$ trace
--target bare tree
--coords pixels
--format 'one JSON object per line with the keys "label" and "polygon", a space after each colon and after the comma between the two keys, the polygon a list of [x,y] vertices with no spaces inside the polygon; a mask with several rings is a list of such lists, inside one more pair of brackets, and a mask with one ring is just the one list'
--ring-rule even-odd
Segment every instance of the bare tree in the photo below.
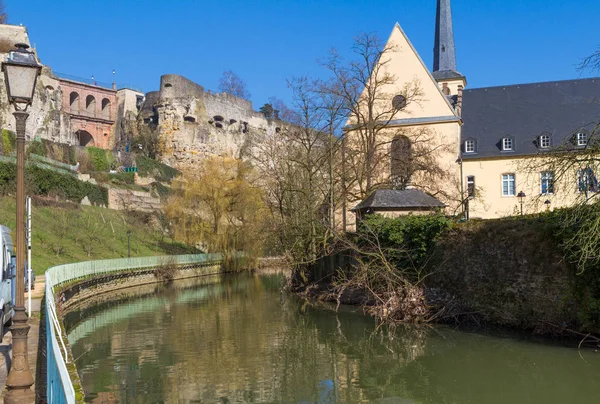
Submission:
{"label": "bare tree", "polygon": [[583,59],[583,61],[579,64],[578,69],[578,70],[583,71],[588,69],[591,70],[596,71],[600,71],[600,47],[599,49],[595,51],[595,52]]}
{"label": "bare tree", "polygon": [[[550,182],[546,182],[546,187],[552,187],[547,192],[555,194],[555,200],[560,196],[562,204],[571,207],[557,212],[558,216],[555,222],[559,227],[556,231],[556,236],[561,239],[562,248],[566,251],[568,259],[577,265],[579,272],[600,265],[600,185],[598,178],[600,171],[600,124],[591,122],[578,132],[585,135],[585,147],[577,146],[578,140],[575,136],[571,137],[535,158],[525,160],[519,165],[520,170],[538,176],[541,171],[551,173]],[[542,206],[547,196],[542,194],[532,200],[531,204]],[[575,186],[577,191],[572,192]]]}
{"label": "bare tree", "polygon": [[3,0],[0,0],[0,24],[6,24],[8,19],[8,14],[7,16],[5,5]]}
{"label": "bare tree", "polygon": [[219,81],[218,89],[220,91],[228,93],[240,98],[248,100],[251,98],[251,95],[247,89],[245,81],[232,71],[228,70],[229,71],[224,71]]}
{"label": "bare tree", "polygon": [[347,202],[360,201],[378,188],[390,188],[403,189],[412,184],[434,195],[440,195],[447,199],[456,199],[459,187],[440,187],[436,184],[451,182],[451,174],[442,166],[440,157],[451,152],[456,145],[440,143],[434,129],[425,125],[410,127],[396,125],[394,121],[413,104],[418,106],[425,98],[419,79],[408,80],[398,89],[397,79],[390,69],[391,57],[397,50],[393,44],[383,44],[376,35],[362,34],[355,39],[353,48],[354,58],[347,62],[334,49],[322,63],[333,75],[329,89],[330,93],[341,99],[347,121],[344,130],[343,152],[344,168],[343,177]]}

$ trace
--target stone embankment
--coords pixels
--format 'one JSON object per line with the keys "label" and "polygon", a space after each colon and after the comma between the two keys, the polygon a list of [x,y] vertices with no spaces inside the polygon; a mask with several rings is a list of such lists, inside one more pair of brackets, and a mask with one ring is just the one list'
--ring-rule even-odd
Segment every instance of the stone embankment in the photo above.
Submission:
{"label": "stone embankment", "polygon": [[[118,291],[134,287],[162,283],[166,281],[156,275],[155,269],[148,270],[140,270],[107,275],[83,280],[69,284],[62,289],[59,294],[59,301],[63,312],[75,309],[81,303],[89,299],[99,297],[109,293],[112,294]],[[222,272],[220,265],[212,265],[199,267],[178,269],[174,268],[172,276],[169,281],[180,280],[218,274]]]}

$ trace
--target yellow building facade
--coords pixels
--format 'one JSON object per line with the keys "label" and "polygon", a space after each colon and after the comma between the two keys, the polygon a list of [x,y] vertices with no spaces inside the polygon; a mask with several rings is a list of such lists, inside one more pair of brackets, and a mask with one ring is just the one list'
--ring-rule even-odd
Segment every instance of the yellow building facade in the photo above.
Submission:
{"label": "yellow building facade", "polygon": [[[570,152],[586,148],[596,131],[589,122],[600,121],[600,79],[591,79],[467,89],[467,79],[457,71],[450,0],[438,0],[433,70],[429,70],[400,26],[396,24],[385,46],[386,52],[382,58],[383,68],[394,79],[380,89],[391,106],[397,97],[408,97],[418,88],[418,95],[394,111],[391,119],[384,119],[385,129],[380,132],[389,155],[382,154],[385,165],[375,174],[383,188],[394,188],[394,139],[404,138],[410,141],[412,154],[410,182],[401,186],[423,190],[447,205],[446,214],[488,219],[520,214],[536,213],[572,204],[582,194],[582,169],[556,173],[549,155],[559,147]],[[364,188],[355,183],[349,186],[349,196],[344,207],[346,230],[355,229],[355,218],[350,210],[366,197]],[[354,129],[352,117],[347,124],[346,150],[360,150],[360,131]],[[597,184],[593,172],[584,182]],[[353,163],[346,157],[346,168]],[[429,155],[424,160],[425,149]]]}

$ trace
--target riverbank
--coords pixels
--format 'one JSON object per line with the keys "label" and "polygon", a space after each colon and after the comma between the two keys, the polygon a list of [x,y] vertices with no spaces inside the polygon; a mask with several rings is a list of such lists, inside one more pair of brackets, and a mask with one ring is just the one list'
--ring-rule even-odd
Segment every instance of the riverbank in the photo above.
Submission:
{"label": "riverbank", "polygon": [[[346,251],[324,258],[310,267],[301,276],[297,270],[290,283],[290,290],[307,298],[359,306],[383,322],[406,322],[417,321],[480,325],[494,325],[530,331],[535,334],[584,336],[588,334],[600,336],[600,285],[592,269],[580,274],[565,256],[549,215],[454,224],[426,239],[430,228],[421,227],[415,234],[408,233],[406,224],[386,223],[379,240],[388,264],[397,266],[389,271],[371,267],[373,258],[364,259],[358,250]],[[421,264],[412,268],[401,267],[414,257],[406,247],[407,243],[394,240],[404,240],[417,245]],[[391,271],[400,279],[396,290],[376,290],[390,285],[384,278]]]}
{"label": "riverbank", "polygon": [[[67,263],[102,259],[123,258],[129,254],[133,257],[198,253],[196,249],[175,242],[165,235],[162,228],[150,214],[136,213],[129,213],[91,206],[86,206],[39,197],[34,197],[33,201],[34,205],[32,223],[34,237],[32,241],[32,264],[36,276],[42,275],[49,267]],[[15,231],[15,198],[3,195],[0,199],[0,223]]]}

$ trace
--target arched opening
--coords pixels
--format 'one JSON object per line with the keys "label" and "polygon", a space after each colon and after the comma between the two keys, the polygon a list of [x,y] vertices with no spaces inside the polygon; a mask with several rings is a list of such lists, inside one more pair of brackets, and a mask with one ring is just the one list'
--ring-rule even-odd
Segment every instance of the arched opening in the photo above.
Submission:
{"label": "arched opening", "polygon": [[79,94],[76,92],[71,92],[70,95],[70,111],[73,113],[78,114],[80,109],[79,107],[79,103],[80,99]]}
{"label": "arched opening", "polygon": [[410,139],[405,136],[397,136],[392,140],[391,147],[391,183],[393,188],[402,190],[407,188],[409,186],[413,170],[412,151],[412,145]]}
{"label": "arched opening", "polygon": [[77,138],[80,146],[95,146],[95,142],[94,139],[90,133],[84,130],[78,130],[76,133]]}
{"label": "arched opening", "polygon": [[102,117],[107,120],[110,119],[110,109],[111,103],[109,99],[108,98],[104,98],[102,101],[101,108],[102,106]]}
{"label": "arched opening", "polygon": [[90,95],[89,94],[86,98],[86,111],[88,116],[95,116],[96,102],[94,96]]}

